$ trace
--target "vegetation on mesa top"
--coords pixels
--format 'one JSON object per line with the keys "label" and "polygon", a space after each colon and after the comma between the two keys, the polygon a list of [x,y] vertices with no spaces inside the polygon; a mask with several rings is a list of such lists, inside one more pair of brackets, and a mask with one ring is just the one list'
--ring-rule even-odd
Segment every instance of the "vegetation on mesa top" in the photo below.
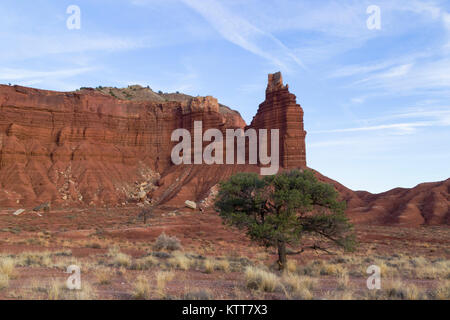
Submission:
{"label": "vegetation on mesa top", "polygon": [[[131,85],[125,88],[107,87],[99,86],[95,88],[86,87],[82,87],[78,90],[95,90],[104,94],[112,96],[117,99],[135,101],[167,102],[171,101],[180,102],[187,102],[194,98],[193,96],[187,94],[181,93],[178,91],[171,93],[163,92],[160,90],[157,92],[153,91],[149,86],[144,87],[140,85]],[[225,105],[219,103],[219,106],[222,113],[238,112]]]}
{"label": "vegetation on mesa top", "polygon": [[[270,176],[260,177],[254,173],[240,173],[221,183],[215,206],[217,210],[226,223],[246,230],[251,239],[266,246],[275,246],[278,251],[278,263],[281,270],[286,266],[287,245],[301,249],[297,253],[301,253],[307,248],[329,252],[324,245],[330,243],[350,251],[357,245],[353,228],[345,214],[345,203],[337,200],[339,194],[332,186],[318,181],[310,170],[293,170]],[[312,236],[314,241],[312,245],[305,246],[301,239],[306,235]]]}

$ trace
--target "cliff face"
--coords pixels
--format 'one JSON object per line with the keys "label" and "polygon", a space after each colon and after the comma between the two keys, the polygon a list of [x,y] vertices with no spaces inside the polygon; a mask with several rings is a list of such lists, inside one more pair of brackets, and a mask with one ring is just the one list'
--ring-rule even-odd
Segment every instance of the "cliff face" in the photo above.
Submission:
{"label": "cliff face", "polygon": [[296,103],[296,96],[289,92],[288,85],[283,85],[282,77],[280,72],[273,74],[269,74],[266,92],[266,100],[260,104],[259,108],[249,127],[257,129],[280,129],[280,165],[284,168],[306,168],[306,154],[305,139],[306,133],[303,122],[303,110],[300,105]]}
{"label": "cliff face", "polygon": [[[245,123],[238,113],[222,105],[213,97],[192,97],[176,94],[173,101],[159,101],[170,98],[170,94],[158,95],[158,99],[152,99],[156,94],[149,89],[132,86],[124,90],[107,88],[91,89],[65,93],[40,90],[17,86],[0,86],[0,206],[19,206],[50,202],[55,206],[90,205],[115,205],[133,201],[151,201],[179,205],[187,199],[201,201],[219,181],[239,171],[259,172],[257,165],[172,165],[171,151],[176,142],[171,142],[171,134],[175,129],[184,128],[193,133],[195,121],[202,121],[203,132],[210,128],[217,128],[225,135],[226,129],[245,128]],[[280,73],[269,76],[266,101],[262,103],[249,129],[280,129],[280,165],[285,168],[306,167],[303,122],[303,111],[295,101],[295,97],[282,82]],[[121,92],[130,99],[116,99]],[[138,92],[138,100],[132,97],[133,92]]]}
{"label": "cliff face", "polygon": [[216,99],[209,97],[198,97],[186,102],[169,102],[161,103],[124,101],[90,90],[66,93],[45,91],[16,86],[0,86],[0,206],[16,206],[39,203],[49,201],[56,205],[91,204],[106,204],[111,205],[124,202],[142,191],[139,185],[156,183],[157,177],[171,166],[170,152],[174,144],[170,142],[172,131],[179,128],[192,129],[194,121],[202,121],[204,130],[211,128],[243,128],[245,123],[237,112],[221,110]]}

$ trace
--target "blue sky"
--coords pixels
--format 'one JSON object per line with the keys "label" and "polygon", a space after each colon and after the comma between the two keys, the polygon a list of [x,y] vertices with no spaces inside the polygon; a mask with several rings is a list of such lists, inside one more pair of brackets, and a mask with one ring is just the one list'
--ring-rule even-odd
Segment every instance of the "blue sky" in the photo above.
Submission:
{"label": "blue sky", "polygon": [[[0,83],[9,83],[56,90],[71,90],[84,86],[126,86],[130,84],[150,85],[153,89],[168,92],[179,91],[194,95],[214,95],[221,102],[239,111],[248,124],[263,100],[268,73],[280,70],[305,112],[305,127],[307,131],[307,160],[309,166],[353,189],[380,192],[396,187],[412,187],[421,182],[443,180],[450,176],[450,1],[373,1],[223,0],[95,0],[63,1],[3,1],[0,5],[0,39],[2,46],[0,53]],[[81,29],[69,30],[66,25],[68,5],[78,5],[81,10]],[[380,7],[381,29],[368,29],[366,22],[370,15],[366,11],[371,4]]]}

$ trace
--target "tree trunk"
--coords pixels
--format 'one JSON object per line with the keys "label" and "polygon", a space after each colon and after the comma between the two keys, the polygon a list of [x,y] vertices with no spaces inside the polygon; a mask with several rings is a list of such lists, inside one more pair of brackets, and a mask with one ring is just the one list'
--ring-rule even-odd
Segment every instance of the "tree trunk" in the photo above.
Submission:
{"label": "tree trunk", "polygon": [[277,241],[278,253],[278,260],[279,270],[283,271],[285,268],[287,260],[286,257],[286,243],[283,241]]}

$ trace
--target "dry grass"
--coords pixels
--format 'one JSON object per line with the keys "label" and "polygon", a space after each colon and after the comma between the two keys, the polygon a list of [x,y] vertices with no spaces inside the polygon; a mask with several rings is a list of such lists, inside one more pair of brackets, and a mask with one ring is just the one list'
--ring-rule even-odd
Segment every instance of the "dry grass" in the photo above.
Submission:
{"label": "dry grass", "polygon": [[110,269],[106,268],[100,268],[95,271],[95,276],[97,280],[98,284],[103,285],[107,285],[111,283],[112,281],[112,273]]}
{"label": "dry grass", "polygon": [[203,265],[205,273],[213,273],[215,269],[215,263],[213,259],[209,258],[208,258],[204,261]]}
{"label": "dry grass", "polygon": [[139,275],[136,280],[134,284],[133,291],[133,297],[136,299],[141,299],[146,300],[150,299],[151,295],[151,291],[150,282],[148,278],[144,275]]}
{"label": "dry grass", "polygon": [[160,271],[155,274],[156,279],[156,292],[159,298],[163,299],[167,297],[166,289],[167,283],[173,279],[175,275],[175,273],[171,271]]}
{"label": "dry grass", "polygon": [[52,280],[50,284],[47,287],[47,299],[50,300],[60,300],[60,299],[62,295],[61,293],[63,284],[56,280]]}
{"label": "dry grass", "polygon": [[0,290],[2,290],[9,287],[9,279],[8,275],[1,273],[0,274]]}
{"label": "dry grass", "polygon": [[97,298],[97,295],[94,289],[90,284],[85,281],[82,283],[82,287],[81,290],[65,290],[65,299],[72,300],[93,300]]}
{"label": "dry grass", "polygon": [[305,276],[299,276],[292,273],[286,272],[281,279],[285,294],[288,299],[309,300],[313,298],[313,289],[318,285],[318,280],[311,277]]}
{"label": "dry grass", "polygon": [[258,290],[266,292],[273,292],[280,287],[280,280],[278,276],[272,273],[256,267],[250,266],[245,269],[245,277],[246,285],[249,289]]}
{"label": "dry grass", "polygon": [[411,284],[406,284],[399,280],[394,281],[388,281],[386,286],[384,290],[386,293],[388,298],[406,300],[415,300],[419,299],[421,294],[419,290],[415,285]]}
{"label": "dry grass", "polygon": [[342,272],[342,273],[337,276],[337,290],[344,291],[346,291],[349,287],[349,276],[347,272],[345,271]]}
{"label": "dry grass", "polygon": [[15,265],[16,263],[14,259],[7,257],[3,258],[3,256],[0,261],[0,274],[6,275],[9,279],[14,278],[16,275]]}
{"label": "dry grass", "polygon": [[394,280],[390,279],[388,280],[382,281],[380,290],[372,290],[368,291],[365,298],[372,300],[376,299],[389,300],[412,300],[427,299],[426,293],[413,284],[406,283],[398,279]]}
{"label": "dry grass", "polygon": [[294,260],[288,260],[286,266],[286,271],[287,271],[291,273],[293,273],[297,272],[297,262]]}
{"label": "dry grass", "polygon": [[221,271],[227,273],[231,271],[231,269],[230,262],[227,260],[216,260],[215,263],[215,269],[219,271]]}
{"label": "dry grass", "polygon": [[130,256],[121,252],[120,251],[117,247],[113,247],[109,249],[108,254],[111,260],[111,265],[115,266],[116,267],[130,267],[132,263],[132,260]]}
{"label": "dry grass", "polygon": [[50,251],[46,251],[36,252],[38,251],[30,252],[23,252],[19,254],[15,255],[10,255],[9,258],[13,259],[15,266],[26,267],[45,267],[49,268],[51,267],[55,267],[53,260],[53,258],[58,259],[70,257],[72,256],[72,252],[69,250],[64,250],[62,251],[56,251],[52,252]]}
{"label": "dry grass", "polygon": [[52,279],[49,284],[40,285],[36,285],[35,290],[38,291],[44,291],[46,300],[94,300],[97,296],[92,286],[88,283],[84,281],[82,283],[81,290],[71,290],[66,287],[65,282],[56,279]]}
{"label": "dry grass", "polygon": [[192,260],[184,254],[181,252],[178,251],[174,253],[172,258],[169,259],[168,262],[169,265],[182,270],[187,270],[191,267],[192,263]]}
{"label": "dry grass", "polygon": [[[387,299],[391,300],[406,299],[450,299],[450,261],[444,257],[438,258],[431,255],[426,257],[403,254],[381,255],[377,252],[335,256],[321,256],[305,264],[293,259],[288,260],[285,273],[281,274],[270,267],[276,256],[254,250],[252,255],[243,250],[234,252],[223,251],[224,256],[218,257],[213,245],[208,245],[207,248],[192,246],[192,252],[174,251],[168,239],[174,239],[163,234],[159,237],[162,251],[155,252],[153,243],[110,240],[107,245],[106,240],[100,239],[97,243],[103,248],[111,248],[106,255],[100,250],[89,250],[92,254],[75,258],[69,250],[34,252],[26,252],[0,255],[0,291],[1,298],[62,299],[92,299],[96,297],[96,291],[84,279],[92,279],[102,298],[122,298],[121,294],[113,291],[120,287],[121,282],[130,284],[127,290],[134,299],[169,299],[173,298],[207,300],[214,298],[252,299],[256,298],[283,299]],[[64,281],[66,276],[63,272],[69,264],[82,265],[83,276],[82,291],[68,290],[63,282],[46,280],[42,285],[23,286],[41,277],[32,274],[59,277]],[[372,264],[381,267],[382,290],[369,290],[365,287],[366,269]],[[91,240],[79,243],[81,248],[98,248]],[[176,282],[170,283],[175,275],[195,278],[185,282],[178,278]],[[72,242],[64,240],[67,248],[77,248]],[[51,249],[64,241],[51,242]],[[124,252],[136,254],[140,258],[133,258]],[[198,276],[202,278],[201,282],[192,284]],[[182,291],[183,283],[189,283],[189,287]],[[204,287],[214,288],[214,294]],[[31,268],[39,268],[39,272],[34,272]],[[23,279],[19,271],[25,270]],[[140,271],[151,270],[142,275]],[[112,287],[101,287],[110,283]],[[21,277],[15,282],[15,277]]]}
{"label": "dry grass", "polygon": [[347,269],[344,267],[345,266],[332,264],[325,262],[324,261],[320,269],[320,275],[326,275],[339,276],[347,273]]}
{"label": "dry grass", "polygon": [[309,290],[315,289],[314,288],[317,282],[317,280],[313,278],[305,276],[300,276],[290,273],[285,273],[282,277],[282,282],[286,289],[290,291],[294,291],[298,290],[302,288],[306,288]]}

